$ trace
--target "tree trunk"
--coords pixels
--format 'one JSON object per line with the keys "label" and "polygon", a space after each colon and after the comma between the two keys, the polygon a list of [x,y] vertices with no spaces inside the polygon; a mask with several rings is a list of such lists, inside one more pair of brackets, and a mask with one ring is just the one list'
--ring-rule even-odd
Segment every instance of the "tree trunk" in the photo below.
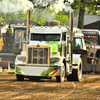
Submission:
{"label": "tree trunk", "polygon": [[85,4],[86,0],[81,0],[82,5],[83,3],[82,7],[80,7],[79,15],[78,22],[78,28],[83,29],[84,27],[84,16],[85,8]]}

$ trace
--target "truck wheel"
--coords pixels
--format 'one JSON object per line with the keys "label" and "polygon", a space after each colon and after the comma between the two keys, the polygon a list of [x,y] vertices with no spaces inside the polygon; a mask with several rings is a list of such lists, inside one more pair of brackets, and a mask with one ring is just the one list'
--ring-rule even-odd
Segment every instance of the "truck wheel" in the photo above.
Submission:
{"label": "truck wheel", "polygon": [[60,70],[60,76],[56,76],[57,83],[58,82],[64,82],[65,74],[65,67],[63,63]]}
{"label": "truck wheel", "polygon": [[17,81],[23,81],[24,80],[24,76],[16,74]]}
{"label": "truck wheel", "polygon": [[72,74],[68,75],[67,78],[68,81],[80,81],[80,80],[82,76],[82,61],[80,59],[79,64],[79,65],[77,69],[73,69]]}

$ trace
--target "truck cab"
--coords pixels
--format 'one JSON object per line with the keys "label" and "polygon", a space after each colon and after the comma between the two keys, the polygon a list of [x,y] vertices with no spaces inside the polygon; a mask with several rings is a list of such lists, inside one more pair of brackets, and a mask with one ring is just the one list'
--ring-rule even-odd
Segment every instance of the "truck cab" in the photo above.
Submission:
{"label": "truck cab", "polygon": [[91,60],[96,57],[96,53],[97,49],[100,49],[100,31],[95,29],[82,29],[82,33],[84,34],[84,38],[87,50],[87,57],[88,61],[87,59],[89,65],[90,63],[91,65]]}

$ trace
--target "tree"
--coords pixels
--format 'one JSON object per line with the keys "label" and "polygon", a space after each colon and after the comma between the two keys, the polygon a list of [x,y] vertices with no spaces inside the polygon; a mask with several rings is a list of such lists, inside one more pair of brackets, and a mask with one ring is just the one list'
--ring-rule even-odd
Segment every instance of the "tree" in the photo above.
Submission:
{"label": "tree", "polygon": [[[89,13],[96,14],[97,14],[98,9],[98,5],[100,5],[100,0],[74,0],[74,1],[71,5],[72,8],[75,9],[79,9],[79,13],[78,22],[78,28],[83,29],[84,27],[83,28],[84,21],[84,16],[86,6],[88,9],[88,15]],[[67,2],[67,0],[64,0],[64,2]]]}
{"label": "tree", "polygon": [[17,21],[18,19],[21,20],[26,20],[27,18],[27,12],[22,10],[22,11],[19,12],[16,17]]}
{"label": "tree", "polygon": [[39,9],[37,8],[35,9],[31,9],[31,20],[38,23],[38,24],[43,25],[45,24],[45,18],[43,17],[44,13],[43,15],[43,9]]}
{"label": "tree", "polygon": [[[56,13],[56,9],[54,8],[53,3],[55,3],[56,0],[46,0],[49,2],[45,5],[41,5],[40,3],[40,5],[37,3],[32,6],[35,8],[31,9],[33,8],[29,9],[31,10],[31,17],[30,15],[31,20],[35,22],[41,24],[39,25],[44,25],[45,23],[45,21],[52,20],[56,20],[60,21],[60,24],[62,24],[66,22],[67,20],[68,22],[68,15],[65,15],[67,14],[63,11],[58,11],[60,12]],[[27,18],[27,11],[21,10],[17,12],[11,12],[9,9],[8,12],[4,13],[2,13],[4,12],[0,13],[0,22],[3,21],[18,20],[26,20]],[[16,2],[19,0],[15,1],[17,0],[12,1],[14,0],[7,0],[10,1],[11,4],[16,1]],[[36,0],[39,1],[41,0]]]}
{"label": "tree", "polygon": [[0,18],[1,16],[3,20],[0,20],[1,21],[5,20],[3,21],[15,20],[22,20],[20,19],[25,20],[27,17],[27,11],[25,11],[26,8],[30,8],[26,5],[25,7],[22,3],[22,1],[18,0],[0,0],[0,10],[1,8],[0,13]]}
{"label": "tree", "polygon": [[78,21],[78,28],[83,29],[84,22],[84,18],[85,6],[86,0],[81,0],[82,6],[80,8]]}
{"label": "tree", "polygon": [[28,0],[31,1],[33,4],[34,9],[33,12],[34,12],[33,15],[31,15],[32,18],[30,19],[34,20],[34,21],[39,23],[40,25],[40,22],[42,26],[43,25],[45,24],[45,21],[56,20],[60,21],[60,24],[62,24],[66,22],[67,20],[68,22],[68,14],[67,16],[65,11],[60,11],[56,13],[56,7],[55,9],[54,5],[57,0],[41,0],[43,1],[39,0]]}
{"label": "tree", "polygon": [[55,18],[56,16],[56,20],[60,21],[60,24],[62,24],[69,20],[68,15],[67,16],[65,11],[60,11],[56,14]]}

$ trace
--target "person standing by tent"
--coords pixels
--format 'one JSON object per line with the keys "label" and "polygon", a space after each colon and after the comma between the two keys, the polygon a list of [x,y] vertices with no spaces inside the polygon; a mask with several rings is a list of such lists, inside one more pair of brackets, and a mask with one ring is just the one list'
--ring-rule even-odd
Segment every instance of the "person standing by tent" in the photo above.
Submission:
{"label": "person standing by tent", "polygon": [[99,64],[100,62],[100,49],[97,49],[96,53],[96,57],[93,59],[92,60],[92,64]]}
{"label": "person standing by tent", "polygon": [[97,64],[100,64],[100,49],[97,49],[96,53],[96,57],[93,59],[92,60],[93,69],[93,73],[91,74],[95,74]]}

